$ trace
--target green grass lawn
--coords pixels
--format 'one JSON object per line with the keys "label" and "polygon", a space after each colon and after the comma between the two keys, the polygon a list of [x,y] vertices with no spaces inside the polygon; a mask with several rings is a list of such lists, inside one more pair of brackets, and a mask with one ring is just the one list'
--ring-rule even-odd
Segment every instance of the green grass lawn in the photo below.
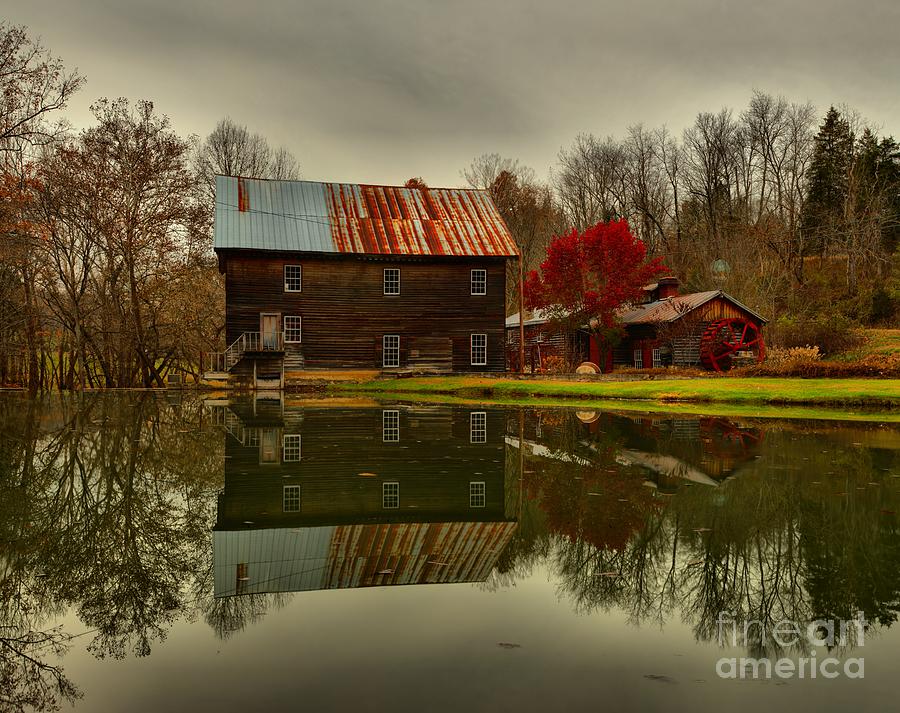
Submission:
{"label": "green grass lawn", "polygon": [[725,378],[667,379],[632,381],[581,381],[461,377],[423,377],[404,379],[379,380],[357,384],[336,384],[331,387],[333,391],[348,391],[405,396],[437,394],[467,398],[475,397],[508,402],[519,402],[523,400],[550,399],[578,402],[587,401],[636,400],[667,404],[682,403],[853,408],[893,409],[900,408],[900,380],[886,379]]}

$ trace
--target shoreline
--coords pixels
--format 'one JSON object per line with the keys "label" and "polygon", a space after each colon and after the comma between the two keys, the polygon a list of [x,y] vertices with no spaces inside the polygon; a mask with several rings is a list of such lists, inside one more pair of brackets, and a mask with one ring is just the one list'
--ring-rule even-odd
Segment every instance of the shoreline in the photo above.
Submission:
{"label": "shoreline", "polygon": [[900,379],[808,379],[759,377],[706,379],[660,379],[636,381],[574,381],[559,379],[532,380],[472,377],[415,377],[402,379],[376,380],[359,383],[332,383],[327,386],[327,393],[353,393],[400,398],[438,397],[459,399],[467,401],[504,403],[509,405],[554,402],[559,405],[576,406],[580,404],[602,403],[606,405],[651,407],[655,410],[669,410],[686,405],[697,407],[735,408],[744,413],[762,408],[782,412],[784,408],[845,411],[857,416],[860,409],[869,410],[876,419],[879,414],[900,416]]}

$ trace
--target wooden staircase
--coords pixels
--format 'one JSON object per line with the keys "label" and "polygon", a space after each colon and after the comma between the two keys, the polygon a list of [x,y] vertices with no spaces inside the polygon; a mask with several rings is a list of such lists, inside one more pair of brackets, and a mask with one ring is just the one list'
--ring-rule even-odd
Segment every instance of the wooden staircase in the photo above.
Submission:
{"label": "wooden staircase", "polygon": [[207,355],[208,367],[204,374],[204,379],[211,380],[227,380],[229,372],[248,354],[284,353],[284,334],[280,332],[263,336],[260,332],[244,332],[230,345],[222,352],[214,352]]}

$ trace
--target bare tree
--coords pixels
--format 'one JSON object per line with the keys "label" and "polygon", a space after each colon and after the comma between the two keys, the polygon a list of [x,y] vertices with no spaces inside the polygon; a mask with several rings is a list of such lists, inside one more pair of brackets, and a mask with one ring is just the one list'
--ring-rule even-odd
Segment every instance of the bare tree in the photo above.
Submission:
{"label": "bare tree", "polygon": [[29,37],[24,27],[11,26],[0,21],[0,151],[16,151],[24,144],[31,145],[46,144],[59,137],[66,127],[64,120],[50,121],[50,115],[64,108],[73,94],[83,85],[84,79],[75,71],[66,71],[61,60],[53,56],[35,39]]}
{"label": "bare tree", "polygon": [[211,133],[199,144],[195,161],[198,174],[203,184],[207,187],[210,197],[215,195],[215,175],[240,176],[289,180],[294,180],[300,177],[299,165],[293,154],[285,147],[273,148],[261,134],[251,133],[246,126],[237,124],[227,116],[219,122]]}
{"label": "bare tree", "polygon": [[[520,252],[525,270],[536,268],[551,237],[558,227],[558,215],[549,186],[535,181],[533,169],[520,165],[517,160],[502,157],[497,153],[478,156],[462,174],[472,187],[487,190],[490,194],[509,229]],[[519,272],[518,265],[510,263],[507,270],[507,305],[518,310]]]}

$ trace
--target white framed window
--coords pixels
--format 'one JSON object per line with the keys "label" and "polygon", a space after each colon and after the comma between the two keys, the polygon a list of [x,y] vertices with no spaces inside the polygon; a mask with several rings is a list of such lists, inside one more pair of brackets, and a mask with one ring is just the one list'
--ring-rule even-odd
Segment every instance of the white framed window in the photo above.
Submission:
{"label": "white framed window", "polygon": [[487,277],[485,269],[471,269],[471,295],[486,295],[486,281]]}
{"label": "white framed window", "polygon": [[653,368],[660,368],[662,365],[661,348],[652,348],[652,364]]}
{"label": "white framed window", "polygon": [[285,434],[283,437],[283,453],[282,458],[283,462],[296,462],[301,460],[301,434]]}
{"label": "white framed window", "polygon": [[302,316],[284,316],[283,319],[284,339],[285,343],[300,343],[302,339]]}
{"label": "white framed window", "polygon": [[302,266],[298,265],[284,265],[284,292],[302,292]]}
{"label": "white framed window", "polygon": [[301,485],[288,485],[283,487],[283,512],[300,512],[301,506]]}
{"label": "white framed window", "polygon": [[382,487],[383,503],[383,509],[395,509],[399,508],[399,482],[385,482]]}
{"label": "white framed window", "polygon": [[399,442],[399,410],[385,410],[382,412],[383,420],[383,442]]}
{"label": "white framed window", "polygon": [[258,447],[260,443],[260,429],[256,428],[247,428],[244,430],[245,438],[244,445],[248,447]]}
{"label": "white framed window", "polygon": [[635,349],[633,352],[634,368],[643,368],[643,353],[641,349]]}
{"label": "white framed window", "polygon": [[470,412],[470,443],[486,443],[486,412]]}
{"label": "white framed window", "polygon": [[400,359],[400,339],[399,335],[383,335],[383,367],[399,367]]}
{"label": "white framed window", "polygon": [[476,366],[483,366],[487,364],[487,334],[471,334],[471,365]]}
{"label": "white framed window", "polygon": [[486,485],[484,481],[469,481],[469,506],[472,508],[484,508],[486,504]]}
{"label": "white framed window", "polygon": [[384,268],[383,285],[383,291],[384,295],[400,295],[400,268]]}

